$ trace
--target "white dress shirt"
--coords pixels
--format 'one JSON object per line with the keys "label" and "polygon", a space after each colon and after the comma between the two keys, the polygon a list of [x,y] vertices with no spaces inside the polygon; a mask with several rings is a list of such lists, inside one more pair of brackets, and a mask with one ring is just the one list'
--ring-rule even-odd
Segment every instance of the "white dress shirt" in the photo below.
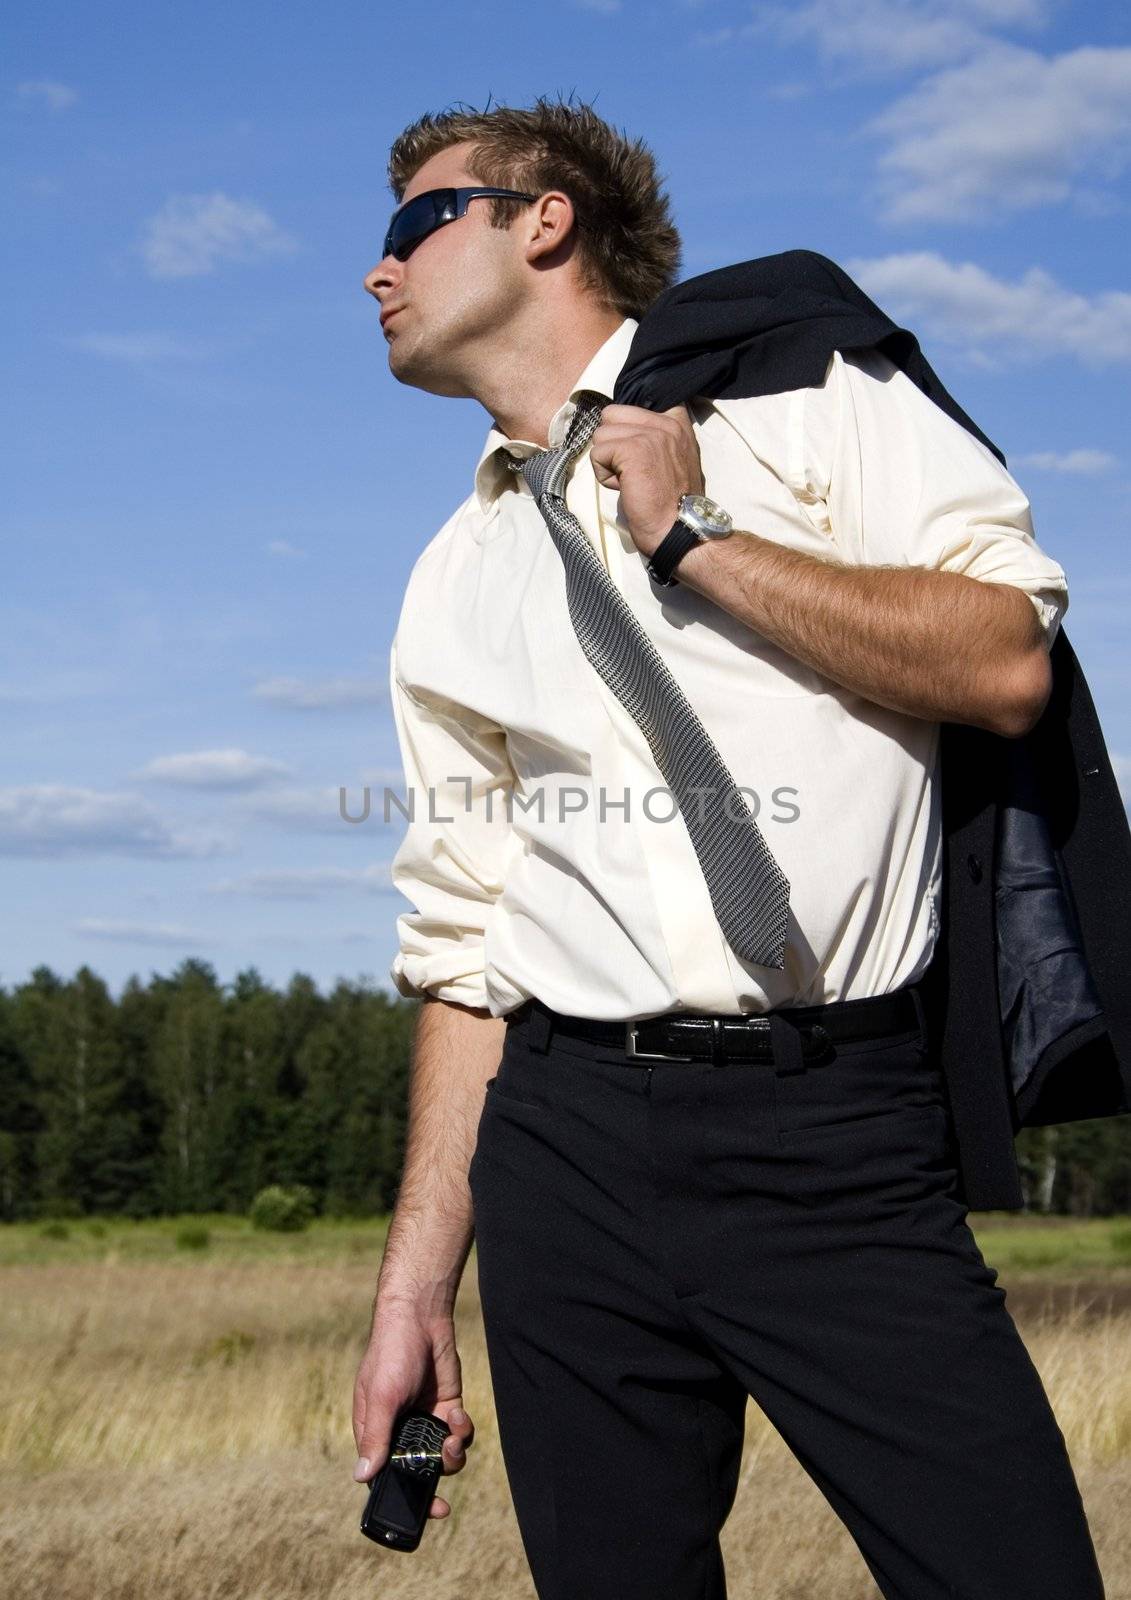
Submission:
{"label": "white dress shirt", "polygon": [[[628,603],[662,654],[751,804],[768,845],[791,884],[785,970],[780,972],[738,959],[724,940],[688,832],[640,729],[585,657],[568,615],[563,564],[526,483],[506,462],[538,448],[490,429],[470,494],[420,554],[411,573],[390,654],[391,692],[412,817],[392,864],[392,881],[415,908],[397,917],[399,948],[390,975],[402,995],[430,994],[503,1015],[533,995],[567,1015],[624,1019],[683,1009],[731,1014],[881,995],[914,981],[928,966],[939,930],[942,833],[936,765],[939,723],[884,708],[822,676],[685,584],[658,590],[618,513],[619,494],[597,484],[587,450],[574,466],[565,497]],[[1068,598],[1064,570],[1035,544],[1027,498],[998,460],[882,355],[870,352],[832,358],[824,385],[762,397],[690,402],[707,494],[730,511],[736,527],[817,556],[870,565],[922,566],[1015,586],[1031,594],[1050,646]],[[611,396],[638,322],[628,317],[595,354],[548,428],[552,445],[563,441],[582,387]]]}

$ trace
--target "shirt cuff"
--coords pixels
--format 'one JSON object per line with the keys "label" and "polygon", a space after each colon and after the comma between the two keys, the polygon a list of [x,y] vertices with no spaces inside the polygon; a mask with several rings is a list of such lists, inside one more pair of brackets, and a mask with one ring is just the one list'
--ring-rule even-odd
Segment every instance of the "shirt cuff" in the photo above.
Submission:
{"label": "shirt cuff", "polygon": [[1055,639],[1061,617],[1066,607],[1066,596],[1062,591],[1052,590],[1046,590],[1039,592],[1027,591],[1036,611],[1044,633],[1046,645],[1050,649]]}
{"label": "shirt cuff", "polygon": [[489,1009],[485,979],[484,947],[479,943],[446,948],[429,954],[399,951],[389,969],[390,977],[398,992],[408,998],[430,997],[480,1009]]}

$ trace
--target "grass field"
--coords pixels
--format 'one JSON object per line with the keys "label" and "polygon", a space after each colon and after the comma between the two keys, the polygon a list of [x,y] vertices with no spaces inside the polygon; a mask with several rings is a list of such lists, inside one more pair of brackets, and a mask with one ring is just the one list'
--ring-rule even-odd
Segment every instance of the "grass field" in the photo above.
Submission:
{"label": "grass field", "polygon": [[[461,1600],[485,1591],[494,1600],[533,1600],[498,1447],[472,1256],[456,1308],[466,1403],[478,1430],[466,1470],[441,1482],[453,1515],[430,1526],[415,1556],[380,1551],[356,1531],[365,1491],[351,1480],[350,1390],[366,1331],[384,1224],[319,1222],[300,1235],[263,1235],[235,1217],[0,1227],[0,1592],[10,1600],[153,1600],[352,1600],[359,1594]],[[1111,1600],[1131,1600],[1131,1221],[1037,1220],[1006,1215],[971,1217],[981,1247],[1008,1291],[1007,1302],[1041,1373],[1072,1454]],[[731,1593],[766,1600],[873,1600],[877,1593],[845,1529],[752,1401],[738,1501],[723,1534]]]}

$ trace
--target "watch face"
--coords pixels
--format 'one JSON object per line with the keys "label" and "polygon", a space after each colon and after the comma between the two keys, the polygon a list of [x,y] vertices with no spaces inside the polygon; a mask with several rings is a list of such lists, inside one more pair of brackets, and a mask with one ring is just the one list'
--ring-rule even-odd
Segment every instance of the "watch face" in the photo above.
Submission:
{"label": "watch face", "polygon": [[692,494],[683,496],[680,503],[681,514],[686,515],[689,521],[704,534],[708,536],[730,533],[732,526],[732,518],[726,511],[705,495]]}

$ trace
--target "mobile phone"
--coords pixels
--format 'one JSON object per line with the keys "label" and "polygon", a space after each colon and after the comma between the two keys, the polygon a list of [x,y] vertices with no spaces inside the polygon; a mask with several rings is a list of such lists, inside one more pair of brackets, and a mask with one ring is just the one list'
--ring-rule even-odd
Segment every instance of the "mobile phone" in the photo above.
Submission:
{"label": "mobile phone", "polygon": [[408,1411],[399,1415],[394,1427],[389,1457],[373,1478],[359,1529],[368,1537],[390,1549],[413,1551],[419,1546],[437,1484],[443,1469],[442,1444],[452,1430],[442,1419],[428,1412]]}

